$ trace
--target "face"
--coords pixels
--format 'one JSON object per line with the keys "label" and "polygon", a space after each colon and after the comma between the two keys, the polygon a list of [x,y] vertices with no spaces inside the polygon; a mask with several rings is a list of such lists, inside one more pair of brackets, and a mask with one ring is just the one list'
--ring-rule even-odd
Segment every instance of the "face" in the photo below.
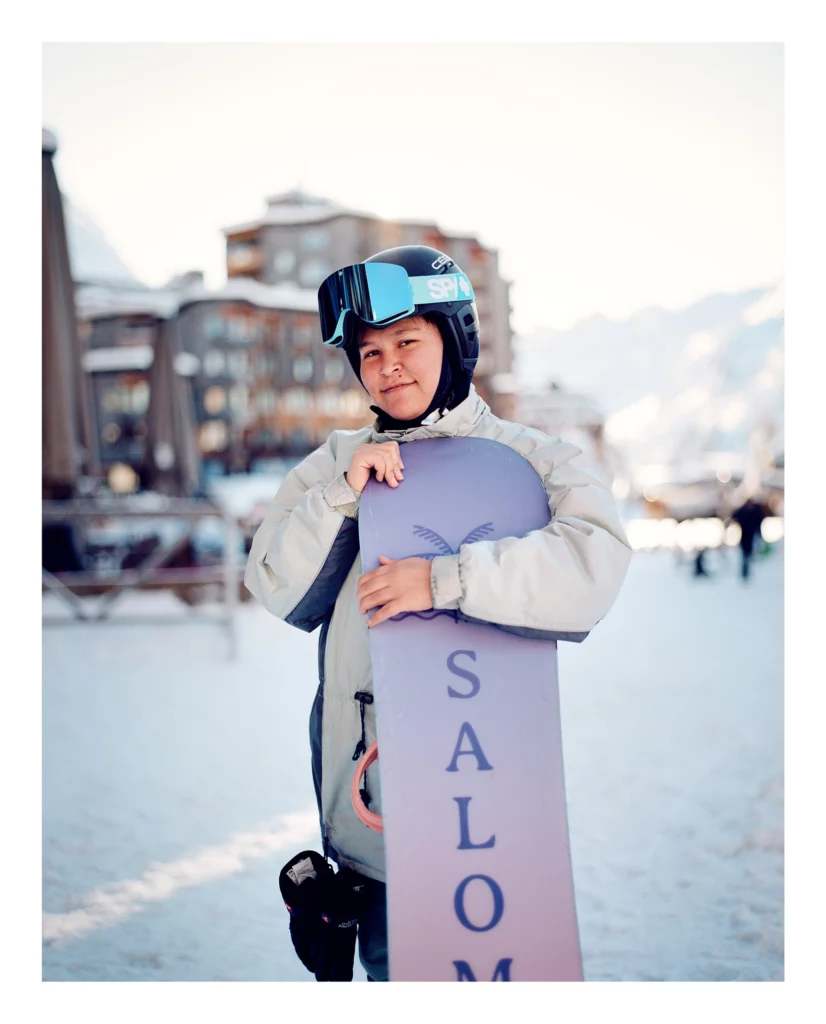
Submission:
{"label": "face", "polygon": [[366,328],[359,342],[359,351],[361,378],[371,397],[372,403],[396,419],[407,420],[420,416],[427,408],[435,395],[441,373],[443,344],[440,332],[436,326],[420,317],[409,317],[381,330]]}

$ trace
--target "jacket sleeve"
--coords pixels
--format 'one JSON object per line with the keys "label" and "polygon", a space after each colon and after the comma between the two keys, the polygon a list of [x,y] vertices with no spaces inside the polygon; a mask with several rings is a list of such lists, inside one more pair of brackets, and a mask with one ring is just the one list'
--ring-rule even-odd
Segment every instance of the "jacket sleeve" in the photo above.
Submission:
{"label": "jacket sleeve", "polygon": [[546,489],[552,520],[545,528],[517,537],[462,545],[458,554],[433,558],[431,581],[434,608],[456,609],[461,619],[492,623],[512,632],[545,639],[581,641],[611,607],[623,583],[632,553],[610,490],[597,474],[580,463],[581,449],[560,439],[538,439],[522,436],[513,446],[524,455],[538,473]]}
{"label": "jacket sleeve", "polygon": [[360,495],[348,485],[343,473],[337,473],[332,438],[291,471],[284,480],[253,539],[245,573],[245,585],[255,598],[274,615],[308,632],[314,630],[330,611],[358,552],[357,512]]}

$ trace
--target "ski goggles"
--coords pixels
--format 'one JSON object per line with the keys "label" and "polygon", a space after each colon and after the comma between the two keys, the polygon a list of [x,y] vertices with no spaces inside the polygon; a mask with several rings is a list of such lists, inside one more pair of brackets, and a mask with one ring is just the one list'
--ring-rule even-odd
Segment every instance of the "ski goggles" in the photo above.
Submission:
{"label": "ski goggles", "polygon": [[324,281],[318,291],[318,302],[323,343],[339,347],[345,343],[345,323],[348,313],[353,313],[369,326],[380,328],[414,314],[417,306],[438,304],[446,302],[473,302],[474,294],[470,281],[464,273],[435,274],[431,276],[409,276],[406,270],[399,265],[376,262],[351,265],[335,272]]}

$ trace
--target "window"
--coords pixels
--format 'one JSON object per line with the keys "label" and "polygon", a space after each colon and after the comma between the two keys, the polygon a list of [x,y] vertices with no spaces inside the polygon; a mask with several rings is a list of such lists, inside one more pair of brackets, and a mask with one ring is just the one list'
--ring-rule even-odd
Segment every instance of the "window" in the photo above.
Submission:
{"label": "window", "polygon": [[307,260],[300,266],[298,275],[300,284],[307,288],[318,287],[332,272],[332,268],[326,260],[312,258]]}
{"label": "window", "polygon": [[148,382],[144,379],[135,379],[134,375],[124,374],[109,379],[101,378],[98,389],[101,410],[108,414],[122,414],[131,418],[138,417],[145,413],[149,405],[150,391]]}
{"label": "window", "polygon": [[312,324],[306,323],[301,323],[294,327],[292,334],[293,346],[304,344],[315,342],[315,328]]}
{"label": "window", "polygon": [[330,234],[328,229],[324,228],[311,228],[305,230],[302,234],[300,240],[300,246],[303,251],[308,252],[321,252],[326,250],[330,243]]}
{"label": "window", "polygon": [[153,346],[156,334],[156,329],[154,325],[142,323],[123,323],[119,325],[117,343],[128,346],[135,345],[146,345]]}
{"label": "window", "polygon": [[210,420],[202,425],[199,432],[199,446],[202,452],[220,451],[226,448],[228,439],[228,433],[226,425],[222,420]]}
{"label": "window", "polygon": [[207,389],[204,394],[203,401],[204,409],[209,415],[216,416],[221,414],[224,410],[226,406],[227,396],[224,388],[217,386],[212,386]]}
{"label": "window", "polygon": [[223,318],[215,314],[211,314],[204,317],[203,329],[204,337],[209,341],[224,340],[226,337],[226,331]]}
{"label": "window", "polygon": [[280,249],[275,252],[273,263],[274,270],[279,274],[285,275],[290,273],[294,268],[297,263],[295,254],[292,250],[286,249]]}
{"label": "window", "polygon": [[226,332],[227,340],[237,344],[245,342],[252,335],[251,326],[245,318],[237,316],[227,320],[226,325]]}
{"label": "window", "polygon": [[226,361],[224,352],[217,349],[210,349],[205,354],[203,363],[205,375],[214,377],[222,375],[225,370]]}
{"label": "window", "polygon": [[341,408],[341,393],[337,391],[324,391],[317,394],[316,400],[318,411],[327,417],[334,418],[340,414]]}
{"label": "window", "polygon": [[324,367],[324,379],[326,383],[334,384],[339,382],[343,379],[345,367],[343,359],[334,357],[327,360]]}
{"label": "window", "polygon": [[312,379],[314,368],[311,356],[297,356],[293,361],[293,376],[296,381],[300,383],[306,383]]}
{"label": "window", "polygon": [[234,385],[229,392],[229,407],[234,417],[241,420],[245,419],[247,414],[248,398],[248,389],[243,385]]}
{"label": "window", "polygon": [[227,247],[227,267],[231,270],[242,270],[255,267],[260,264],[261,250],[257,243],[250,241],[230,242]]}
{"label": "window", "polygon": [[237,379],[244,378],[247,370],[247,355],[246,351],[235,351],[227,354],[227,362],[228,372],[230,376]]}
{"label": "window", "polygon": [[269,389],[260,390],[256,395],[256,404],[259,414],[266,416],[272,414],[276,408],[276,398],[274,392]]}
{"label": "window", "polygon": [[295,415],[300,415],[306,413],[310,409],[311,403],[311,396],[308,390],[301,388],[294,388],[287,392],[285,396],[285,405],[288,412]]}
{"label": "window", "polygon": [[115,445],[121,436],[121,430],[117,423],[111,422],[104,427],[102,434],[102,439],[109,445]]}
{"label": "window", "polygon": [[131,412],[139,416],[146,412],[149,404],[150,392],[148,381],[138,381],[131,389]]}
{"label": "window", "polygon": [[364,400],[363,396],[360,392],[353,390],[348,390],[342,394],[342,410],[345,416],[356,417],[362,415],[364,408]]}

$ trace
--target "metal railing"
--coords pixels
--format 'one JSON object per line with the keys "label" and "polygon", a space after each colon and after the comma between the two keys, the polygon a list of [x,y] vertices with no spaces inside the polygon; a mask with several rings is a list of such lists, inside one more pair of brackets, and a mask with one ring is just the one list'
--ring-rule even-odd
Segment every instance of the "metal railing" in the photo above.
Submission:
{"label": "metal railing", "polygon": [[[158,500],[150,504],[132,499],[81,499],[64,502],[42,502],[43,523],[88,523],[95,520],[140,519],[162,518],[185,524],[185,531],[171,542],[161,543],[141,564],[132,569],[51,573],[45,568],[41,569],[43,588],[59,596],[72,611],[72,617],[44,616],[42,624],[50,626],[93,623],[144,624],[215,623],[223,626],[227,634],[229,658],[233,661],[238,653],[235,616],[243,570],[238,563],[240,528],[236,517],[211,502],[185,499],[164,498],[157,496]],[[149,616],[109,618],[112,610],[125,593],[139,589],[175,587],[203,586],[219,582],[223,587],[223,610],[220,617],[198,615],[155,617]],[[188,543],[197,522],[208,517],[220,519],[224,525],[223,561],[221,565],[180,568],[162,567]],[[86,590],[104,594],[90,607],[88,598],[77,593]]]}

